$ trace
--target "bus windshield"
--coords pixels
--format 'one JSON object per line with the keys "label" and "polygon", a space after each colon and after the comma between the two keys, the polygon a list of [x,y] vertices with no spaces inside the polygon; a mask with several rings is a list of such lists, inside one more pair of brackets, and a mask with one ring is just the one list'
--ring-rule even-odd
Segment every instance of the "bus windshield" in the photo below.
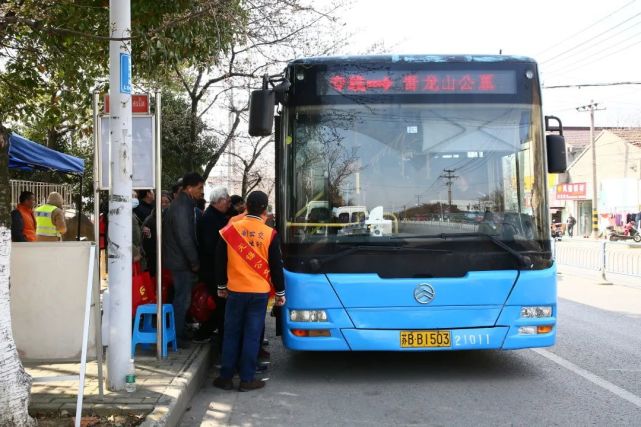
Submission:
{"label": "bus windshield", "polygon": [[507,242],[541,242],[549,237],[543,226],[545,182],[542,171],[543,142],[540,107],[536,105],[483,103],[449,104],[362,104],[297,106],[289,110],[286,148],[288,187],[284,238],[286,243],[326,242],[383,243],[404,239],[426,239],[444,233],[485,233]]}

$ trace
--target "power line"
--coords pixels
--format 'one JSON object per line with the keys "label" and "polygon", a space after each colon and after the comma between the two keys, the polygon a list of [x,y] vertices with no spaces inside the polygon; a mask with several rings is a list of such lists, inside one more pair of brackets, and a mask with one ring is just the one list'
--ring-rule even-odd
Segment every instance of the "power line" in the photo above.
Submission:
{"label": "power line", "polygon": [[606,55],[588,60],[588,62],[583,62],[586,60],[579,61],[579,63],[573,65],[569,68],[562,69],[557,71],[550,74],[559,73],[565,73],[595,62],[599,61],[633,47],[641,43],[641,40],[639,40],[622,48],[609,53]]}
{"label": "power line", "polygon": [[588,39],[554,56],[553,57],[541,62],[541,64],[548,63],[553,60],[579,47],[584,45],[589,42],[615,29],[619,26],[628,22],[636,17],[641,15],[641,12],[640,12],[627,19]]}
{"label": "power line", "polygon": [[[631,25],[620,31],[613,34],[612,35],[587,46],[585,48],[581,48],[578,52],[572,53],[557,60],[551,60],[547,62],[556,62],[557,66],[559,62],[561,63],[572,60],[574,57],[583,55],[587,53],[590,55],[596,55],[595,53],[589,54],[588,52],[601,44],[613,39],[618,36],[638,26],[640,22],[636,22]],[[610,48],[622,43],[640,34],[641,33],[637,33],[632,36],[626,39],[618,42],[610,46]]]}
{"label": "power line", "polygon": [[578,84],[560,85],[546,86],[542,86],[543,89],[548,89],[571,88],[594,87],[616,86],[625,85],[641,85],[641,82],[610,82],[606,83],[590,83]]}
{"label": "power line", "polygon": [[564,39],[552,46],[538,53],[537,56],[542,54],[557,47],[588,30],[592,29],[596,25],[602,22],[608,18],[614,15],[620,11],[636,2],[633,0],[623,6],[607,15],[601,18],[589,25],[568,37]]}

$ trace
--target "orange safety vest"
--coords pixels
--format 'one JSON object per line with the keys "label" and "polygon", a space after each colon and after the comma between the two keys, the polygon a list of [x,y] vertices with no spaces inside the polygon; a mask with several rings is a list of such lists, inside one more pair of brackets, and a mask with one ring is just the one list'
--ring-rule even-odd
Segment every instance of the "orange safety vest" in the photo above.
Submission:
{"label": "orange safety vest", "polygon": [[270,293],[271,285],[268,258],[269,247],[276,233],[274,229],[264,224],[262,220],[252,216],[247,216],[242,219],[229,224],[220,231],[221,236],[227,244],[227,276],[228,280],[227,289],[235,292],[258,293]]}
{"label": "orange safety vest", "polygon": [[[234,216],[229,219],[229,223],[232,223],[245,219],[247,215],[247,213],[246,211],[242,213]],[[264,220],[262,221],[266,221],[268,217],[267,214],[260,216]]]}
{"label": "orange safety vest", "polygon": [[248,213],[244,212],[240,214],[234,216],[229,219],[229,223],[232,223],[245,219],[247,214]]}
{"label": "orange safety vest", "polygon": [[19,204],[18,203],[17,209],[21,216],[23,220],[24,227],[23,228],[23,233],[27,241],[32,242],[37,241],[36,232],[36,222],[35,217],[33,211]]}

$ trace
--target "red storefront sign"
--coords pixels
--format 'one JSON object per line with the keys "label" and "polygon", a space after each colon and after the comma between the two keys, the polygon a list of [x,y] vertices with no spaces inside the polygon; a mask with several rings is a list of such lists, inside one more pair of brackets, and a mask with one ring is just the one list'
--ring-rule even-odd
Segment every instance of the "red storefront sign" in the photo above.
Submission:
{"label": "red storefront sign", "polygon": [[586,198],[586,191],[587,185],[583,182],[579,183],[575,183],[559,184],[556,187],[556,200],[578,200]]}
{"label": "red storefront sign", "polygon": [[[149,96],[146,94],[135,94],[131,96],[132,100],[132,113],[137,114],[149,114],[150,110],[149,103]],[[109,108],[110,104],[109,99],[109,95],[105,95],[104,100],[104,110],[105,114],[109,114]]]}

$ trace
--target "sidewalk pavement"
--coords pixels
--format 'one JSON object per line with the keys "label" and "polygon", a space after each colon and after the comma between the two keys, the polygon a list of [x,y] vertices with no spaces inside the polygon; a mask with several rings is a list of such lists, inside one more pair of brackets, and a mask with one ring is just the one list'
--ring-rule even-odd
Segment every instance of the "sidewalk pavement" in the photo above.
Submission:
{"label": "sidewalk pavement", "polygon": [[641,286],[630,286],[626,284],[621,284],[609,282],[607,286],[604,281],[564,271],[559,273],[558,280],[558,295],[560,298],[569,299],[582,304],[599,308],[604,310],[628,314],[638,318],[641,314]]}
{"label": "sidewalk pavement", "polygon": [[[142,426],[172,426],[176,425],[191,399],[207,377],[207,373],[211,365],[211,344],[194,345],[189,349],[170,353],[168,358],[159,361],[151,351],[137,351],[135,362],[136,372],[136,391],[132,393],[123,392],[111,392],[105,388],[103,400],[99,397],[97,371],[97,362],[93,361],[87,364],[83,416],[90,415],[107,416],[112,415],[133,414],[145,417]],[[75,416],[78,382],[67,381],[60,382],[33,383],[31,391],[31,399],[29,411],[32,415],[47,414],[58,414],[63,411]],[[39,364],[26,362],[24,367],[32,377],[75,375],[79,373],[80,363],[53,363]]]}

